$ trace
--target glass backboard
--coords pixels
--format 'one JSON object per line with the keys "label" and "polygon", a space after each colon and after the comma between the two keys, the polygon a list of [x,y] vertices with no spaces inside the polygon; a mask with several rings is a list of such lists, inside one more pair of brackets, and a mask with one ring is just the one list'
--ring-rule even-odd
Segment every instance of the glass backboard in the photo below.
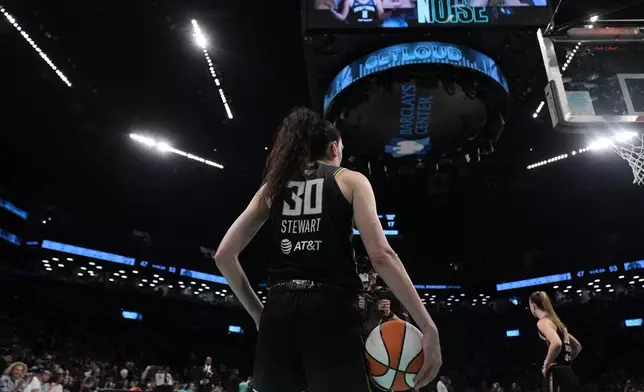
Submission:
{"label": "glass backboard", "polygon": [[568,30],[564,36],[544,36],[540,29],[537,34],[549,83],[546,89],[546,97],[554,128],[563,132],[626,131],[641,131],[644,126],[644,27],[601,27],[589,25]]}

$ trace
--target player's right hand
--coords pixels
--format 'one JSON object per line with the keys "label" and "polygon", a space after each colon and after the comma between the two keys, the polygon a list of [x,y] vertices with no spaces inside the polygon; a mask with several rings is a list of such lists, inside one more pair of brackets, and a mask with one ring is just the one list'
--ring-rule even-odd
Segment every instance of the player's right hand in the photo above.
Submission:
{"label": "player's right hand", "polygon": [[433,380],[435,379],[442,365],[442,356],[440,343],[437,329],[435,327],[423,333],[422,341],[424,360],[422,368],[416,376],[414,380],[414,389],[417,391],[429,384]]}
{"label": "player's right hand", "polygon": [[366,304],[364,296],[359,296],[359,298],[358,305],[359,309],[364,310],[366,306]]}

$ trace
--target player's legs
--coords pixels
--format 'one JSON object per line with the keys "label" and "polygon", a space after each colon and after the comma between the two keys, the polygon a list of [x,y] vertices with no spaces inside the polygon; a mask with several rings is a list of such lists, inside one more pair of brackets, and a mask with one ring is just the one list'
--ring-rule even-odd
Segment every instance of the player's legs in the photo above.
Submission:
{"label": "player's legs", "polygon": [[558,388],[554,391],[561,392],[577,392],[579,389],[579,379],[570,366],[558,367],[556,366],[551,369],[551,372],[555,380],[555,384]]}
{"label": "player's legs", "polygon": [[282,292],[270,295],[261,317],[254,369],[254,389],[259,392],[302,392],[305,388],[306,383],[299,353],[299,349],[296,339],[298,327],[297,316],[297,298],[290,292]]}
{"label": "player's legs", "polygon": [[357,305],[357,295],[342,292],[324,291],[315,291],[311,292],[302,292],[302,305],[300,309],[301,319],[303,326],[298,336],[302,350],[302,359],[308,387],[307,392],[367,392],[371,391],[365,363],[364,346],[362,338],[362,324],[360,315]]}

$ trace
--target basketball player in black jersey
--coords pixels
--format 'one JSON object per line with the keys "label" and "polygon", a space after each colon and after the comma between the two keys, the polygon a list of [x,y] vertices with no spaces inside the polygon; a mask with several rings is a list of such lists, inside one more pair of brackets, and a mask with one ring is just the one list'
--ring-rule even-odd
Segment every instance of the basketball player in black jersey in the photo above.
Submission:
{"label": "basketball player in black jersey", "polygon": [[[267,161],[266,174],[262,185],[246,209],[227,232],[215,256],[217,266],[244,307],[253,318],[259,330],[255,367],[255,390],[261,392],[365,392],[371,390],[365,367],[361,322],[357,299],[362,285],[356,270],[351,242],[354,220],[373,266],[376,271],[409,312],[423,333],[424,366],[416,378],[416,387],[423,387],[436,377],[442,362],[438,332],[399,259],[388,243],[377,215],[374,195],[369,182],[362,174],[341,168],[343,144],[338,130],[308,109],[300,108],[292,111],[283,121]],[[269,271],[269,295],[265,309],[253,290],[238,260],[238,256],[268,219],[272,237],[268,250],[271,260]]]}
{"label": "basketball player in black jersey", "polygon": [[546,386],[545,390],[551,392],[571,392],[579,390],[579,381],[570,364],[578,355],[582,347],[578,340],[570,334],[555,312],[550,299],[546,293],[541,290],[530,295],[529,301],[532,314],[539,319],[537,324],[539,335],[548,345],[547,355],[543,364],[542,373],[545,379]]}

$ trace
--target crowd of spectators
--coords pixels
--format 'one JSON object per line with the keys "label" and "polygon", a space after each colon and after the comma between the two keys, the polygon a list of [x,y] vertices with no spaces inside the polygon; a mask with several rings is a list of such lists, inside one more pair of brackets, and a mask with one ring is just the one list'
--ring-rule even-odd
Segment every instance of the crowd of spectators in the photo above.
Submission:
{"label": "crowd of spectators", "polygon": [[[33,277],[0,276],[0,350],[1,392],[86,392],[98,389],[210,392],[250,392],[255,333],[252,323],[242,311],[166,298],[149,297],[136,291],[108,290],[103,287],[52,281]],[[544,344],[537,337],[535,322],[523,303],[505,306],[437,308],[430,309],[440,329],[444,360],[442,385],[434,383],[431,388],[440,392],[471,391],[476,392],[534,392],[542,390],[540,367],[546,352]],[[623,319],[641,313],[642,297],[624,294],[619,300],[594,298],[584,303],[559,301],[557,308],[560,316],[585,347],[573,367],[582,381],[583,392],[644,392],[644,374],[644,328],[624,328]],[[131,320],[121,317],[122,310],[133,310],[142,314],[143,320]],[[230,334],[227,328],[229,324],[243,326],[244,334]],[[520,336],[510,340],[504,333],[510,329],[520,329]],[[229,369],[224,363],[236,366]]]}

